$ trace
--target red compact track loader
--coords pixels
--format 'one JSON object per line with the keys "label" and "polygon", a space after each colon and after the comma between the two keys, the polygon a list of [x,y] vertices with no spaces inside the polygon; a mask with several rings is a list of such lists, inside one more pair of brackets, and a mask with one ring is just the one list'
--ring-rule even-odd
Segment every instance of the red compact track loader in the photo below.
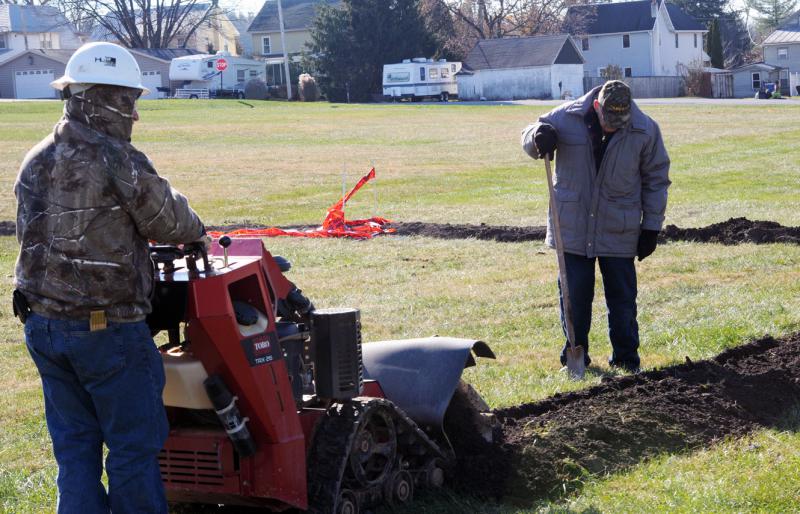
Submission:
{"label": "red compact track loader", "polygon": [[[149,324],[153,333],[167,331],[170,341],[161,347],[167,379],[164,396],[171,431],[159,458],[163,480],[170,502],[256,506],[278,511],[295,508],[317,513],[354,514],[373,505],[410,502],[416,488],[441,487],[456,457],[441,426],[455,391],[472,391],[459,381],[464,367],[476,364],[473,355],[494,358],[491,349],[481,341],[440,337],[362,344],[358,309],[317,309],[283,273],[291,266],[285,259],[271,256],[260,240],[222,237],[208,256],[200,246],[153,246],[150,251],[158,270]],[[476,425],[480,427],[482,401],[474,400]]]}

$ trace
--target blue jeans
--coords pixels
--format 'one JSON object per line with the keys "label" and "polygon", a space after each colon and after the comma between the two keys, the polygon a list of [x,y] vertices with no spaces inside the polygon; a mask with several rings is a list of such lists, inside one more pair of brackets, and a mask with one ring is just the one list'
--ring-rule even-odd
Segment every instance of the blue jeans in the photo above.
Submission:
{"label": "blue jeans", "polygon": [[[591,324],[591,313],[595,281],[595,260],[598,260],[602,277],[608,314],[609,337],[612,345],[612,354],[609,360],[609,364],[630,369],[639,369],[640,363],[638,352],[639,342],[636,299],[637,295],[637,285],[636,272],[633,258],[602,257],[592,258],[566,253],[565,256],[567,280],[569,288],[576,345],[584,347],[587,366],[590,361],[588,336]],[[563,297],[560,298],[562,328],[566,336],[563,306]],[[566,355],[567,341],[561,354],[561,363],[566,364]],[[561,293],[561,284],[559,279],[559,290]]]}
{"label": "blue jeans", "polygon": [[[58,514],[133,513],[167,513],[167,505],[157,458],[169,431],[162,398],[165,379],[162,361],[145,322],[127,323],[109,323],[107,329],[91,332],[88,321],[55,320],[32,314],[25,324],[26,344],[42,378],[46,419],[58,468]],[[106,464],[108,492],[101,483],[103,443],[109,448]]]}

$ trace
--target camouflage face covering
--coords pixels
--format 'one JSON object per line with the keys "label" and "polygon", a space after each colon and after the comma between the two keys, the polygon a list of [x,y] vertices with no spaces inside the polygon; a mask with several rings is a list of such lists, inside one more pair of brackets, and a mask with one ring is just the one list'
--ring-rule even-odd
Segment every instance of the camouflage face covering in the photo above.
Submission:
{"label": "camouflage face covering", "polygon": [[127,141],[131,141],[135,103],[141,93],[139,89],[102,85],[97,85],[70,97],[65,106],[65,115],[109,136]]}
{"label": "camouflage face covering", "polygon": [[631,92],[629,87],[623,82],[614,80],[606,82],[601,89],[598,96],[598,101],[601,107],[603,116],[603,120],[608,127],[614,129],[619,129],[624,127],[630,119],[631,115]]}

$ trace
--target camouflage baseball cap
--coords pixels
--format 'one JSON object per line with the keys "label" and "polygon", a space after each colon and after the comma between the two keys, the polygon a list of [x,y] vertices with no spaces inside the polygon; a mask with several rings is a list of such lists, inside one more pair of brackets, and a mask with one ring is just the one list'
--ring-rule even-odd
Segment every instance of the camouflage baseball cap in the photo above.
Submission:
{"label": "camouflage baseball cap", "polygon": [[631,91],[627,84],[621,81],[613,80],[605,83],[602,87],[597,98],[603,112],[603,117],[606,124],[610,128],[619,129],[625,126],[631,118]]}

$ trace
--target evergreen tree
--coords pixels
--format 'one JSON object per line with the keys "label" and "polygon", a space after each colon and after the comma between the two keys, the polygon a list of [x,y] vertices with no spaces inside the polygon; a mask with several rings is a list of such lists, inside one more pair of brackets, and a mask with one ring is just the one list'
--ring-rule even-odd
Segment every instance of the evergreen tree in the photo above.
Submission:
{"label": "evergreen tree", "polygon": [[320,10],[311,32],[309,67],[315,75],[324,94],[332,101],[365,101],[370,99],[372,93],[380,93],[382,89],[382,70],[384,64],[401,62],[402,59],[424,56],[433,56],[437,51],[437,44],[427,29],[419,10],[419,0],[344,0],[339,8],[324,7]]}
{"label": "evergreen tree", "polygon": [[713,19],[709,27],[709,31],[707,35],[707,46],[706,50],[710,57],[712,67],[719,68],[724,68],[724,58],[723,51],[722,36],[718,19]]}
{"label": "evergreen tree", "polygon": [[780,24],[796,10],[798,0],[747,0],[747,7],[755,11],[760,15],[756,18],[759,23],[759,28],[766,33],[776,29]]}

